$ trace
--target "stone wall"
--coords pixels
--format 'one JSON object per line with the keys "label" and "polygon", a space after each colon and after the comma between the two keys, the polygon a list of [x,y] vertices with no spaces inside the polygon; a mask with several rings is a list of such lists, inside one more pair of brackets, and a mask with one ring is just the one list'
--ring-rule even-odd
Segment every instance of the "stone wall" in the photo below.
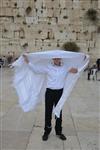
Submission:
{"label": "stone wall", "polygon": [[100,11],[100,0],[0,0],[0,32],[1,34],[0,39],[1,55],[7,55],[9,51],[14,51],[16,56],[17,55],[18,55],[24,51],[22,47],[25,43],[28,43],[28,49],[30,52],[37,51],[54,49],[58,49],[61,48],[62,44],[68,41],[75,41],[80,47],[82,49],[80,50],[90,54],[93,59],[100,57],[100,52],[99,54],[100,46],[100,31],[97,30],[99,29],[100,30],[100,26],[99,21],[95,24],[90,21],[86,18],[86,12],[89,8],[93,8],[97,10],[99,15]]}

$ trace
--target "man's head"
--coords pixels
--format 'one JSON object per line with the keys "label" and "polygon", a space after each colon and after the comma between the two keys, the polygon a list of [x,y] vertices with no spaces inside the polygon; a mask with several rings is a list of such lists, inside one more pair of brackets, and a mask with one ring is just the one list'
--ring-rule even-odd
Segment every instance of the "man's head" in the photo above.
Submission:
{"label": "man's head", "polygon": [[59,58],[54,58],[52,59],[54,64],[58,66],[62,65],[61,64],[61,60],[63,59]]}

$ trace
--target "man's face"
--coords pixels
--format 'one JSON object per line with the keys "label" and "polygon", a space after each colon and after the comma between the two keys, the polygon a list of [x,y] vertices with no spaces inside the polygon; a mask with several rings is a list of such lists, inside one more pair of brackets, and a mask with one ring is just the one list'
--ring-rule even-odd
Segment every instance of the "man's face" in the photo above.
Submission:
{"label": "man's face", "polygon": [[61,58],[53,58],[53,60],[54,64],[59,66],[60,64],[61,66]]}

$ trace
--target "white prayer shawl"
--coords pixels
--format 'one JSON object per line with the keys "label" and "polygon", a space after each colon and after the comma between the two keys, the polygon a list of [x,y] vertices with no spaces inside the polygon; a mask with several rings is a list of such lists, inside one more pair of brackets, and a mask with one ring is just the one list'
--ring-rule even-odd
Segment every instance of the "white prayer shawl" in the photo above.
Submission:
{"label": "white prayer shawl", "polygon": [[[17,92],[19,99],[19,103],[22,108],[24,112],[27,112],[34,109],[40,101],[44,100],[45,99],[46,81],[46,75],[44,74],[39,74],[32,71],[28,65],[24,61],[23,56],[20,56],[19,59],[12,64],[13,65],[15,69],[14,80],[14,86]],[[61,109],[62,109],[64,104],[71,92],[76,82],[79,77],[81,72],[85,69],[89,62],[89,56],[83,53],[79,53],[66,51],[60,50],[51,50],[53,51],[38,52],[25,54],[27,55],[30,62],[34,64],[44,67],[47,67],[48,63],[50,63],[52,58],[62,58],[64,62],[65,63],[66,63],[69,69],[73,67],[78,68],[78,73],[72,74],[74,73],[68,73],[68,75],[66,77],[63,93],[56,107],[54,107],[53,112],[57,117],[59,117]]]}

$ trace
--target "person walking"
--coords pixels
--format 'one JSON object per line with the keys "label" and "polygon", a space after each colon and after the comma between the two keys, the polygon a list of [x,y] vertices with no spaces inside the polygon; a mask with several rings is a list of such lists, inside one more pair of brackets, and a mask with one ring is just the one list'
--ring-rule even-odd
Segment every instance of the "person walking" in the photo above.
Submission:
{"label": "person walking", "polygon": [[92,70],[92,80],[97,80],[97,73],[98,69],[97,69],[96,65],[93,65]]}

